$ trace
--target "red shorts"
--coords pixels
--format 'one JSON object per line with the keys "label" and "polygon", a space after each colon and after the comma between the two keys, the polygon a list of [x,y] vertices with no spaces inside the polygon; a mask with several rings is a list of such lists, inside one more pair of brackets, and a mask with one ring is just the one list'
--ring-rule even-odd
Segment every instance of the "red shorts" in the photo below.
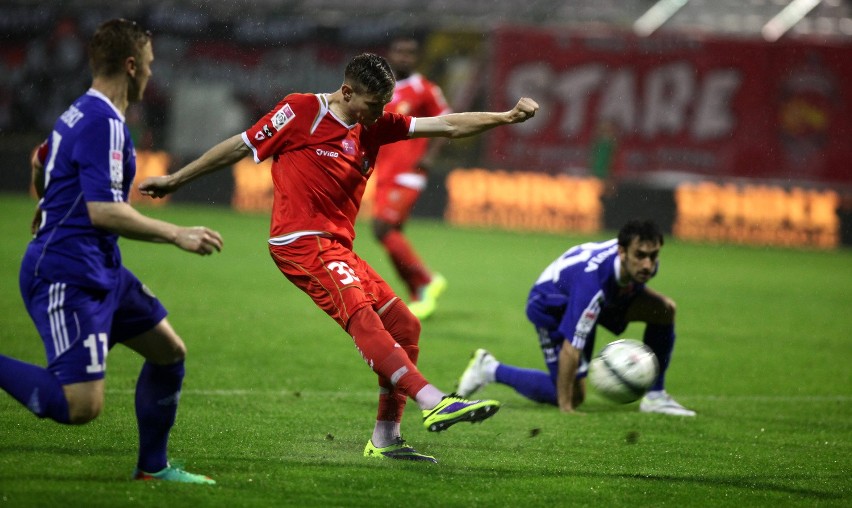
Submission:
{"label": "red shorts", "polygon": [[351,316],[358,310],[366,306],[371,306],[377,311],[396,295],[392,289],[368,263],[334,239],[312,235],[303,237],[287,245],[270,245],[270,254],[281,272],[294,284],[310,296],[316,304],[346,330]]}
{"label": "red shorts", "polygon": [[374,218],[379,219],[390,224],[398,226],[403,224],[408,218],[415,204],[421,193],[421,190],[410,188],[392,182],[387,184],[379,183],[376,188],[375,199],[373,207],[373,214]]}

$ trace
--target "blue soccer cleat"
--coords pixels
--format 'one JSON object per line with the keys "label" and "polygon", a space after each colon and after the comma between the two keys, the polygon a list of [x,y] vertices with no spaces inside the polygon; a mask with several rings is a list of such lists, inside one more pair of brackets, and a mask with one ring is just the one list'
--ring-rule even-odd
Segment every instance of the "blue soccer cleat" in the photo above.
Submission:
{"label": "blue soccer cleat", "polygon": [[133,477],[134,480],[152,481],[165,481],[181,483],[203,484],[214,485],[216,482],[208,476],[191,473],[176,467],[168,466],[157,473],[147,473],[137,468],[134,472]]}

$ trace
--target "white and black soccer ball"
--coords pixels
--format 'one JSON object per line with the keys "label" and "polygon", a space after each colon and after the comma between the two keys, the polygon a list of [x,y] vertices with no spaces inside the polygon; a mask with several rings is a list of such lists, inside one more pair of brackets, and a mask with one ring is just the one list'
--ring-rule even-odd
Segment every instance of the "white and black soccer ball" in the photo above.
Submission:
{"label": "white and black soccer ball", "polygon": [[596,357],[590,362],[588,378],[592,386],[604,397],[614,402],[621,403],[629,403],[637,400],[643,396],[654,382],[659,374],[659,363],[653,351],[643,343],[632,339],[622,339],[612,342],[604,347]]}

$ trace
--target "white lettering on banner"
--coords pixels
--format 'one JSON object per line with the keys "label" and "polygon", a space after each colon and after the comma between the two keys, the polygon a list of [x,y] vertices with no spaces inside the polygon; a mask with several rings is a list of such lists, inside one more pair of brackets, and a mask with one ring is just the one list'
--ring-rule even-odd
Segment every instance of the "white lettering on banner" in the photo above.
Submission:
{"label": "white lettering on banner", "polygon": [[725,136],[734,131],[735,119],[732,113],[731,104],[734,93],[739,87],[743,80],[741,72],[735,69],[720,69],[707,76],[704,85],[705,93],[701,94],[696,104],[696,117],[692,127],[693,136],[698,140],[718,138]]}
{"label": "white lettering on banner", "polygon": [[731,135],[737,122],[731,104],[743,80],[740,72],[731,68],[721,68],[699,73],[690,62],[681,61],[658,66],[642,76],[637,69],[627,67],[608,69],[599,63],[580,65],[558,73],[546,62],[537,62],[513,67],[507,79],[507,97],[526,95],[536,97],[541,107],[537,115],[539,121],[512,125],[516,131],[532,134],[554,114],[562,114],[558,126],[561,136],[578,137],[591,122],[611,121],[623,132],[637,132],[648,139],[661,135],[688,134],[699,140],[717,139]]}
{"label": "white lettering on banner", "polygon": [[695,87],[694,77],[689,66],[684,63],[675,63],[653,70],[649,75],[645,82],[644,106],[645,110],[641,127],[642,132],[648,139],[660,134],[675,135],[682,131],[687,120],[688,108],[694,95]]}
{"label": "white lettering on banner", "polygon": [[636,124],[636,118],[638,114],[638,109],[636,103],[636,97],[633,91],[637,89],[635,73],[628,69],[617,69],[609,75],[609,85],[601,93],[599,117],[607,119],[620,126],[627,132],[632,132]]}

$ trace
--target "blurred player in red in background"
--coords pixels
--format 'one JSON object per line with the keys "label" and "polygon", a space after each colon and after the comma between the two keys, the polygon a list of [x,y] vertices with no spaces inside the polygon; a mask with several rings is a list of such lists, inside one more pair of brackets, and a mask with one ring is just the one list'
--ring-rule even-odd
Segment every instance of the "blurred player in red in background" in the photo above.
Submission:
{"label": "blurred player in red in background", "polygon": [[[414,399],[422,411],[424,428],[439,432],[458,422],[479,422],[497,413],[499,402],[491,400],[469,401],[443,392],[427,381],[416,366],[419,354],[420,322],[372,267],[353,252],[354,225],[366,185],[381,145],[418,137],[468,137],[498,126],[523,122],[533,117],[539,106],[532,99],[522,98],[510,111],[465,113],[420,118],[383,111],[387,103],[391,101],[395,80],[386,59],[366,52],[353,58],[346,67],[343,84],[335,93],[294,93],[285,97],[267,114],[247,130],[226,139],[174,174],[146,179],[138,186],[144,194],[160,197],[205,174],[234,164],[251,153],[257,163],[271,157],[274,196],[269,243],[270,254],[281,272],[345,330],[368,366],[378,375],[379,391],[376,425],[363,453],[367,457],[437,462],[433,457],[418,452],[402,441],[400,424],[407,398]],[[321,353],[326,342],[317,342],[317,375],[325,370]]]}
{"label": "blurred player in red in background", "polygon": [[[436,300],[446,288],[447,281],[439,273],[432,273],[422,261],[403,232],[404,226],[416,202],[427,183],[428,172],[441,148],[447,142],[445,138],[430,139],[418,138],[383,146],[376,162],[376,172],[375,202],[373,208],[373,232],[377,240],[382,244],[399,276],[405,282],[410,294],[409,310],[421,320],[430,316],[436,308]],[[415,70],[420,58],[420,43],[417,38],[407,35],[400,35],[392,39],[388,52],[387,59],[396,79],[392,100],[385,107],[385,111],[417,117],[431,117],[451,113],[440,88]]]}

